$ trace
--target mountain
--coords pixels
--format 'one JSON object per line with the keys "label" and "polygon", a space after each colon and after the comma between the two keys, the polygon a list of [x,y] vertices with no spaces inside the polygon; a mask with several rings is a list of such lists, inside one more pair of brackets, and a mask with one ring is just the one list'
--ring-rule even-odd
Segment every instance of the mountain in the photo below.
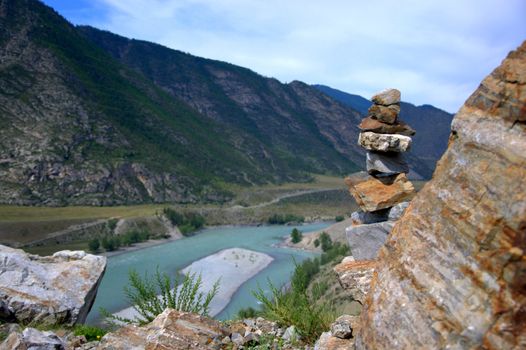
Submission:
{"label": "mountain", "polygon": [[[401,102],[401,106],[400,119],[409,124],[417,132],[413,138],[413,145],[410,153],[417,158],[408,157],[413,169],[417,170],[421,175],[429,178],[433,172],[437,161],[440,158],[447,148],[451,125],[454,115],[430,105],[416,106],[410,103],[405,102]],[[366,116],[368,108],[371,106],[372,102],[358,95],[351,94],[323,85],[313,85],[313,87],[324,93],[345,105],[358,111],[362,116]]]}
{"label": "mountain", "polygon": [[311,173],[344,174],[359,169],[355,164],[364,158],[355,142],[360,115],[300,81],[284,84],[231,64],[195,57],[154,44],[124,38],[90,28],[76,28],[52,9],[36,0],[0,0],[0,187],[2,203],[58,205],[74,204],[107,205],[152,202],[194,202],[199,200],[222,201],[230,198],[223,183],[239,183],[243,184],[309,180]]}

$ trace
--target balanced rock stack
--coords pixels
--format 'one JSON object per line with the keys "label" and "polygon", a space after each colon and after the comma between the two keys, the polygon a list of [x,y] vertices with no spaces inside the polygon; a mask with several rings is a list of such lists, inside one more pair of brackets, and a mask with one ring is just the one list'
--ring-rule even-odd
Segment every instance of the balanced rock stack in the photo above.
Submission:
{"label": "balanced rock stack", "polygon": [[367,118],[363,119],[359,127],[362,131],[359,136],[359,144],[367,150],[366,157],[366,166],[368,174],[359,173],[347,178],[345,182],[349,185],[351,193],[364,212],[374,212],[392,207],[397,204],[411,198],[414,194],[413,186],[406,176],[409,167],[402,153],[410,149],[412,141],[411,136],[416,133],[412,128],[398,119],[398,115],[400,111],[400,91],[393,89],[389,89],[372,96],[373,105],[369,109],[369,114]]}

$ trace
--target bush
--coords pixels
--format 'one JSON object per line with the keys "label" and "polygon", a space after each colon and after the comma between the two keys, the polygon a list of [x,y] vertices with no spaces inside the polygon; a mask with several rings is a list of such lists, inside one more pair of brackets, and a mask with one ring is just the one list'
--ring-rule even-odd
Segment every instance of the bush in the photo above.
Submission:
{"label": "bush", "polygon": [[261,313],[261,312],[251,307],[247,307],[249,308],[243,308],[238,311],[237,317],[240,319],[250,318],[254,318],[258,317]]}
{"label": "bush", "polygon": [[320,235],[319,239],[321,246],[322,251],[326,252],[328,250],[332,247],[332,240],[330,236],[326,232],[322,232]]}
{"label": "bush", "polygon": [[100,247],[100,243],[99,239],[95,238],[95,239],[89,241],[88,246],[90,251],[93,252],[97,252]]}
{"label": "bush", "polygon": [[302,237],[302,232],[300,231],[296,228],[294,228],[291,233],[291,240],[294,244],[298,243],[302,240],[303,236]]}
{"label": "bush", "polygon": [[109,230],[113,233],[117,225],[118,221],[117,219],[111,219],[107,221],[107,226]]}
{"label": "bush", "polygon": [[319,239],[315,239],[314,242],[314,246],[317,247],[320,245],[320,240]]}
{"label": "bush", "polygon": [[340,222],[344,220],[344,216],[339,215],[335,217],[335,221],[338,222]]}
{"label": "bush", "polygon": [[102,247],[107,251],[110,252],[118,249],[119,248],[121,243],[118,237],[104,237],[101,242]]}
{"label": "bush", "polygon": [[134,320],[116,316],[101,308],[101,312],[110,321],[117,321],[127,323],[132,323],[145,324],[150,322],[167,308],[200,314],[206,316],[208,315],[210,303],[217,293],[219,288],[219,280],[216,281],[212,289],[206,295],[199,291],[202,285],[201,275],[191,274],[185,274],[182,282],[179,286],[179,280],[176,278],[172,281],[166,273],[161,274],[158,269],[153,277],[149,277],[146,272],[143,278],[134,270],[129,271],[129,286],[124,288],[125,295],[129,302],[139,314]]}
{"label": "bush", "polygon": [[100,340],[107,332],[107,331],[101,328],[85,325],[76,325],[74,329],[74,335],[77,336],[85,336],[86,340],[89,341]]}
{"label": "bush", "polygon": [[172,225],[177,226],[183,235],[188,236],[189,234],[198,230],[204,226],[206,222],[205,218],[201,215],[196,213],[191,212],[182,214],[178,212],[171,208],[163,208],[163,214],[171,221]]}

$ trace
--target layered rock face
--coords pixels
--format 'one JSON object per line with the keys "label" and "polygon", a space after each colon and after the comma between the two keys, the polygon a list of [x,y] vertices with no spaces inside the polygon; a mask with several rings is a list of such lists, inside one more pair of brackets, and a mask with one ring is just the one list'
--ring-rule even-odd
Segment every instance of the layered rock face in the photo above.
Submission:
{"label": "layered rock face", "polygon": [[495,349],[526,349],[526,191],[526,41],[515,51],[511,52],[501,65],[488,76],[460,110],[454,119],[448,149],[440,161],[432,179],[416,197],[394,228],[386,244],[380,251],[375,273],[362,315],[362,327],[356,343],[357,349],[463,349],[472,348]]}
{"label": "layered rock face", "polygon": [[23,251],[0,245],[0,320],[25,324],[40,324],[51,325],[60,324],[71,325],[84,322],[93,303],[97,289],[106,267],[106,258],[88,254],[82,251],[60,251],[49,257],[43,257],[27,254]]}

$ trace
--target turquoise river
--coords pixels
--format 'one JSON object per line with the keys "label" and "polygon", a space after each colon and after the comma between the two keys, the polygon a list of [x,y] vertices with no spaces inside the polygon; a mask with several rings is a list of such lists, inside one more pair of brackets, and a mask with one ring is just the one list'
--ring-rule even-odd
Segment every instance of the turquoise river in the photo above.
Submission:
{"label": "turquoise river", "polygon": [[113,313],[129,306],[124,297],[123,288],[128,284],[128,272],[133,268],[141,274],[145,272],[154,273],[157,267],[171,276],[175,276],[176,272],[197,260],[227,248],[239,247],[265,253],[271,255],[274,259],[270,265],[254,277],[243,284],[233,296],[231,301],[228,305],[216,318],[223,319],[233,318],[241,308],[257,305],[251,291],[257,289],[258,285],[266,289],[268,278],[277,286],[287,283],[294,268],[294,259],[298,262],[313,256],[313,253],[303,251],[277,247],[284,237],[289,234],[294,227],[298,227],[303,233],[322,229],[332,224],[327,222],[296,226],[285,226],[277,225],[273,226],[212,228],[203,230],[194,236],[162,244],[109,257],[106,271],[98,291],[96,299],[88,318],[88,323],[94,324],[100,322],[100,306]]}

